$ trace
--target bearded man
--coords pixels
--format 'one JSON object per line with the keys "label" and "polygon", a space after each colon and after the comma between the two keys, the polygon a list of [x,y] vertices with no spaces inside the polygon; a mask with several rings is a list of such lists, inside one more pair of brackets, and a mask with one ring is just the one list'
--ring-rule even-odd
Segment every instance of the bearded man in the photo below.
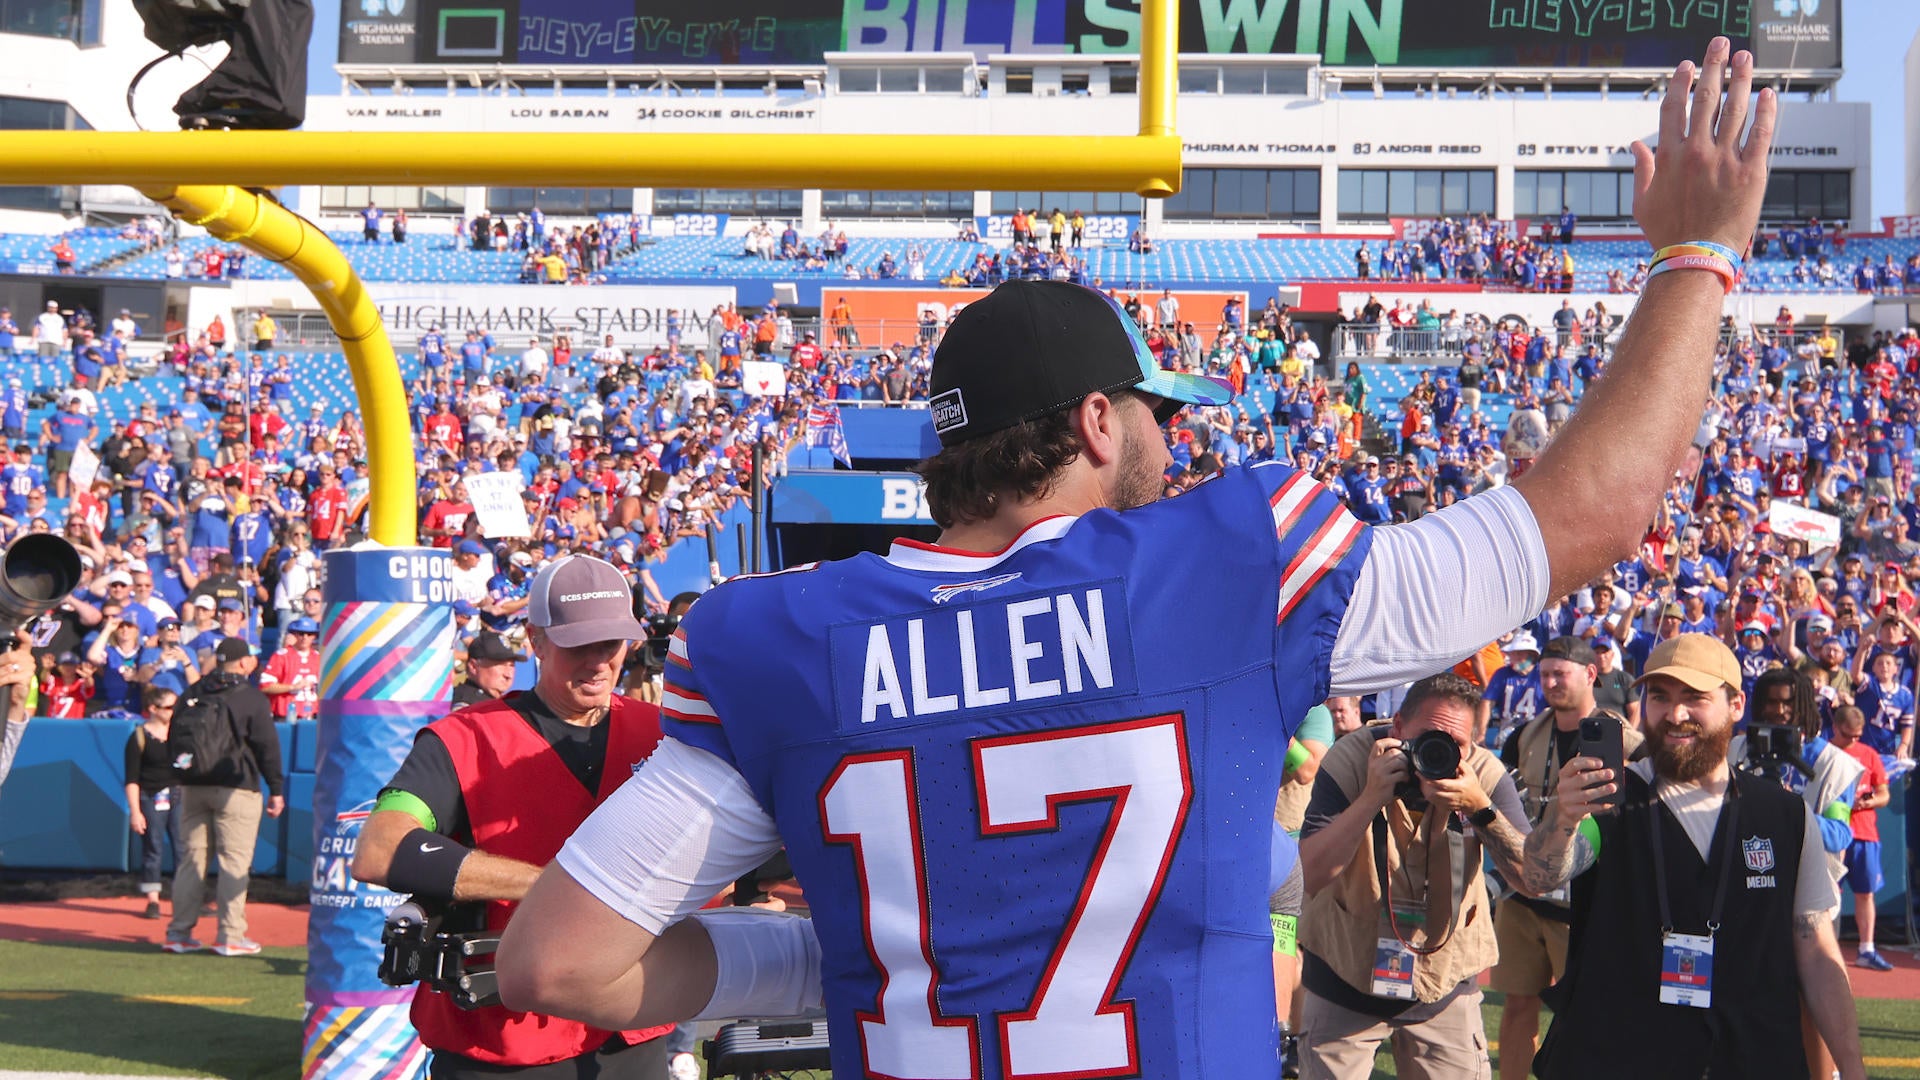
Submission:
{"label": "bearded man", "polygon": [[[1563,766],[1553,799],[1526,844],[1524,889],[1535,895],[1572,881],[1571,931],[1567,974],[1544,996],[1556,1018],[1533,1065],[1543,1080],[1631,1075],[1646,1080],[1731,1076],[1808,1077],[1798,1022],[1802,999],[1846,1080],[1865,1077],[1853,1002],[1830,918],[1839,898],[1822,852],[1819,825],[1805,801],[1769,778],[1731,772],[1728,748],[1744,704],[1741,666],[1724,643],[1706,634],[1680,634],[1655,646],[1640,681],[1648,756],[1617,777],[1595,757],[1579,756]],[[1625,795],[1617,810],[1608,799],[1617,789]]]}

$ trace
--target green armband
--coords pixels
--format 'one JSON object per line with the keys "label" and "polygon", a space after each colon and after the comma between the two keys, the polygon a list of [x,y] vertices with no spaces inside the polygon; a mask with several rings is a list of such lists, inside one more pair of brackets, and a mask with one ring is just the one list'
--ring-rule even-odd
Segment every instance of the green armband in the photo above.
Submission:
{"label": "green armband", "polygon": [[1592,852],[1597,859],[1601,849],[1601,835],[1598,823],[1593,818],[1589,817],[1579,823],[1576,831],[1578,835],[1586,839]]}
{"label": "green armband", "polygon": [[1850,805],[1842,801],[1836,800],[1827,805],[1821,814],[1824,818],[1841,822],[1850,822],[1852,817],[1853,809]]}
{"label": "green armband", "polygon": [[1297,915],[1273,913],[1270,917],[1274,938],[1274,953],[1297,957]]}
{"label": "green armband", "polygon": [[424,828],[432,832],[439,832],[436,816],[423,800],[409,792],[389,787],[381,792],[376,801],[374,812],[392,811],[405,814],[413,818]]}
{"label": "green armband", "polygon": [[1296,739],[1292,739],[1289,744],[1284,760],[1283,775],[1289,776],[1295,772],[1311,758],[1311,752]]}

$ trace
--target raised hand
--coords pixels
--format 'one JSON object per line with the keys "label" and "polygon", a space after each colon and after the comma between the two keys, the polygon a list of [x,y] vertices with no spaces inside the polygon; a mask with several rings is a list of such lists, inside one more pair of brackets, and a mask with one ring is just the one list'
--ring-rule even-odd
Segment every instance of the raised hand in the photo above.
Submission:
{"label": "raised hand", "polygon": [[1772,89],[1762,89],[1752,110],[1752,127],[1741,138],[1749,113],[1754,60],[1744,49],[1731,57],[1731,79],[1724,79],[1731,46],[1725,37],[1712,39],[1699,69],[1689,60],[1678,65],[1661,105],[1657,149],[1637,141],[1631,146],[1635,161],[1635,216],[1654,249],[1691,240],[1710,240],[1744,253],[1756,228],[1767,178],[1769,155],[1777,120],[1778,100]]}

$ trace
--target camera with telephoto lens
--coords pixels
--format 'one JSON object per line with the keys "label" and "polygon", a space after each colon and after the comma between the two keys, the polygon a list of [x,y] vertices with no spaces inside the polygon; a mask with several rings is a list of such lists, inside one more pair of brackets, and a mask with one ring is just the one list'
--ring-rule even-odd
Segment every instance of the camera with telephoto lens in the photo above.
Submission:
{"label": "camera with telephoto lens", "polygon": [[50,533],[23,535],[9,545],[0,559],[0,651],[10,650],[20,629],[34,622],[68,598],[79,585],[82,569],[79,553],[66,539]]}
{"label": "camera with telephoto lens", "polygon": [[1403,743],[1398,749],[1406,757],[1413,776],[1399,785],[1394,794],[1411,809],[1422,809],[1427,804],[1418,780],[1445,780],[1457,777],[1462,760],[1460,747],[1452,736],[1440,730],[1429,730]]}
{"label": "camera with telephoto lens", "polygon": [[499,935],[486,926],[486,904],[440,902],[414,896],[393,908],[388,914],[382,934],[383,955],[377,975],[385,985],[400,987],[420,983],[449,995],[454,1004],[465,1011],[501,1004],[492,958],[499,945]]}
{"label": "camera with telephoto lens", "polygon": [[1790,770],[1802,769],[1804,750],[1803,733],[1797,725],[1749,723],[1746,729],[1745,754],[1738,766],[1740,770],[1749,774],[1783,781]]}

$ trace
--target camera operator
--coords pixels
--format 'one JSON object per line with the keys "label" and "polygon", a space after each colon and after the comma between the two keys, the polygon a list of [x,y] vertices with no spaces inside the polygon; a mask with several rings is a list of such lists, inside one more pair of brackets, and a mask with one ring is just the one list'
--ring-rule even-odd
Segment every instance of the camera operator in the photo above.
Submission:
{"label": "camera operator", "polygon": [[1299,844],[1308,900],[1301,921],[1304,990],[1302,1077],[1326,1080],[1369,1077],[1378,1045],[1391,1038],[1401,1075],[1480,1078],[1490,1071],[1477,979],[1498,957],[1482,871],[1482,846],[1509,880],[1518,880],[1526,826],[1520,796],[1494,756],[1471,739],[1481,694],[1466,680],[1450,672],[1424,678],[1410,688],[1393,725],[1337,741],[1321,762]]}
{"label": "camera operator", "polygon": [[[1597,758],[1581,756],[1563,765],[1554,795],[1525,846],[1525,886],[1534,896],[1573,881],[1568,972],[1546,997],[1556,1016],[1534,1066],[1544,1080],[1632,1076],[1642,1080],[1751,1076],[1807,1078],[1795,1018],[1803,997],[1845,1080],[1865,1077],[1853,1003],[1830,917],[1839,897],[1821,852],[1820,829],[1807,805],[1770,779],[1732,771],[1727,760],[1735,722],[1743,708],[1742,671],[1730,648],[1712,636],[1689,633],[1659,643],[1640,680],[1648,756],[1616,778]],[[1624,789],[1622,809],[1606,809],[1601,801]]]}
{"label": "camera operator", "polygon": [[23,629],[16,634],[13,646],[0,654],[0,694],[5,694],[4,730],[0,730],[0,786],[4,784],[31,716],[28,701],[36,676],[36,660],[29,646],[28,632]]}
{"label": "camera operator", "polygon": [[[1755,681],[1747,731],[1735,736],[1729,748],[1729,759],[1737,769],[1771,777],[1802,796],[1820,829],[1821,849],[1826,855],[1829,873],[1837,883],[1846,877],[1845,857],[1853,836],[1851,821],[1855,790],[1864,766],[1821,736],[1822,719],[1811,680],[1804,674],[1782,667],[1764,671]],[[1812,1077],[1831,1077],[1835,1066],[1803,1001],[1801,1012],[1802,1040]],[[1782,750],[1797,747],[1800,753],[1790,760],[1784,759]]]}
{"label": "camera operator", "polygon": [[[527,615],[537,674],[533,691],[459,710],[421,731],[408,758],[381,794],[358,842],[353,870],[357,879],[413,895],[424,903],[486,904],[486,926],[496,933],[506,926],[518,902],[575,828],[649,756],[660,736],[658,710],[615,693],[630,641],[643,637],[626,580],[614,566],[590,556],[571,556],[549,564],[532,580]],[[594,1076],[602,1080],[659,1080],[668,1067],[660,1038],[670,1027],[613,1032],[550,1016],[517,1012],[495,1005],[463,1012],[446,993],[420,986],[410,1016],[424,1044],[434,1050],[430,1074],[437,1080],[513,1076],[541,1080]]]}
{"label": "camera operator", "polygon": [[[1539,899],[1516,894],[1499,903],[1494,919],[1500,959],[1493,969],[1488,985],[1504,994],[1500,1034],[1502,1080],[1526,1080],[1537,1038],[1541,995],[1564,971],[1568,937],[1568,902],[1564,888]],[[1593,645],[1573,635],[1556,638],[1545,645],[1538,671],[1546,710],[1508,740],[1500,756],[1520,789],[1529,822],[1537,821],[1552,792],[1560,765],[1578,756],[1581,721],[1600,712],[1594,692],[1602,665],[1595,645],[1613,646],[1610,637],[1596,634]],[[1636,758],[1644,738],[1617,714],[1605,714],[1620,726],[1625,757]]]}
{"label": "camera operator", "polygon": [[700,594],[692,592],[683,592],[673,597],[663,613],[647,613],[644,599],[636,598],[635,615],[645,628],[645,640],[643,646],[629,662],[628,685],[635,689],[640,700],[658,704],[663,691],[663,680],[669,645],[681,619]]}

